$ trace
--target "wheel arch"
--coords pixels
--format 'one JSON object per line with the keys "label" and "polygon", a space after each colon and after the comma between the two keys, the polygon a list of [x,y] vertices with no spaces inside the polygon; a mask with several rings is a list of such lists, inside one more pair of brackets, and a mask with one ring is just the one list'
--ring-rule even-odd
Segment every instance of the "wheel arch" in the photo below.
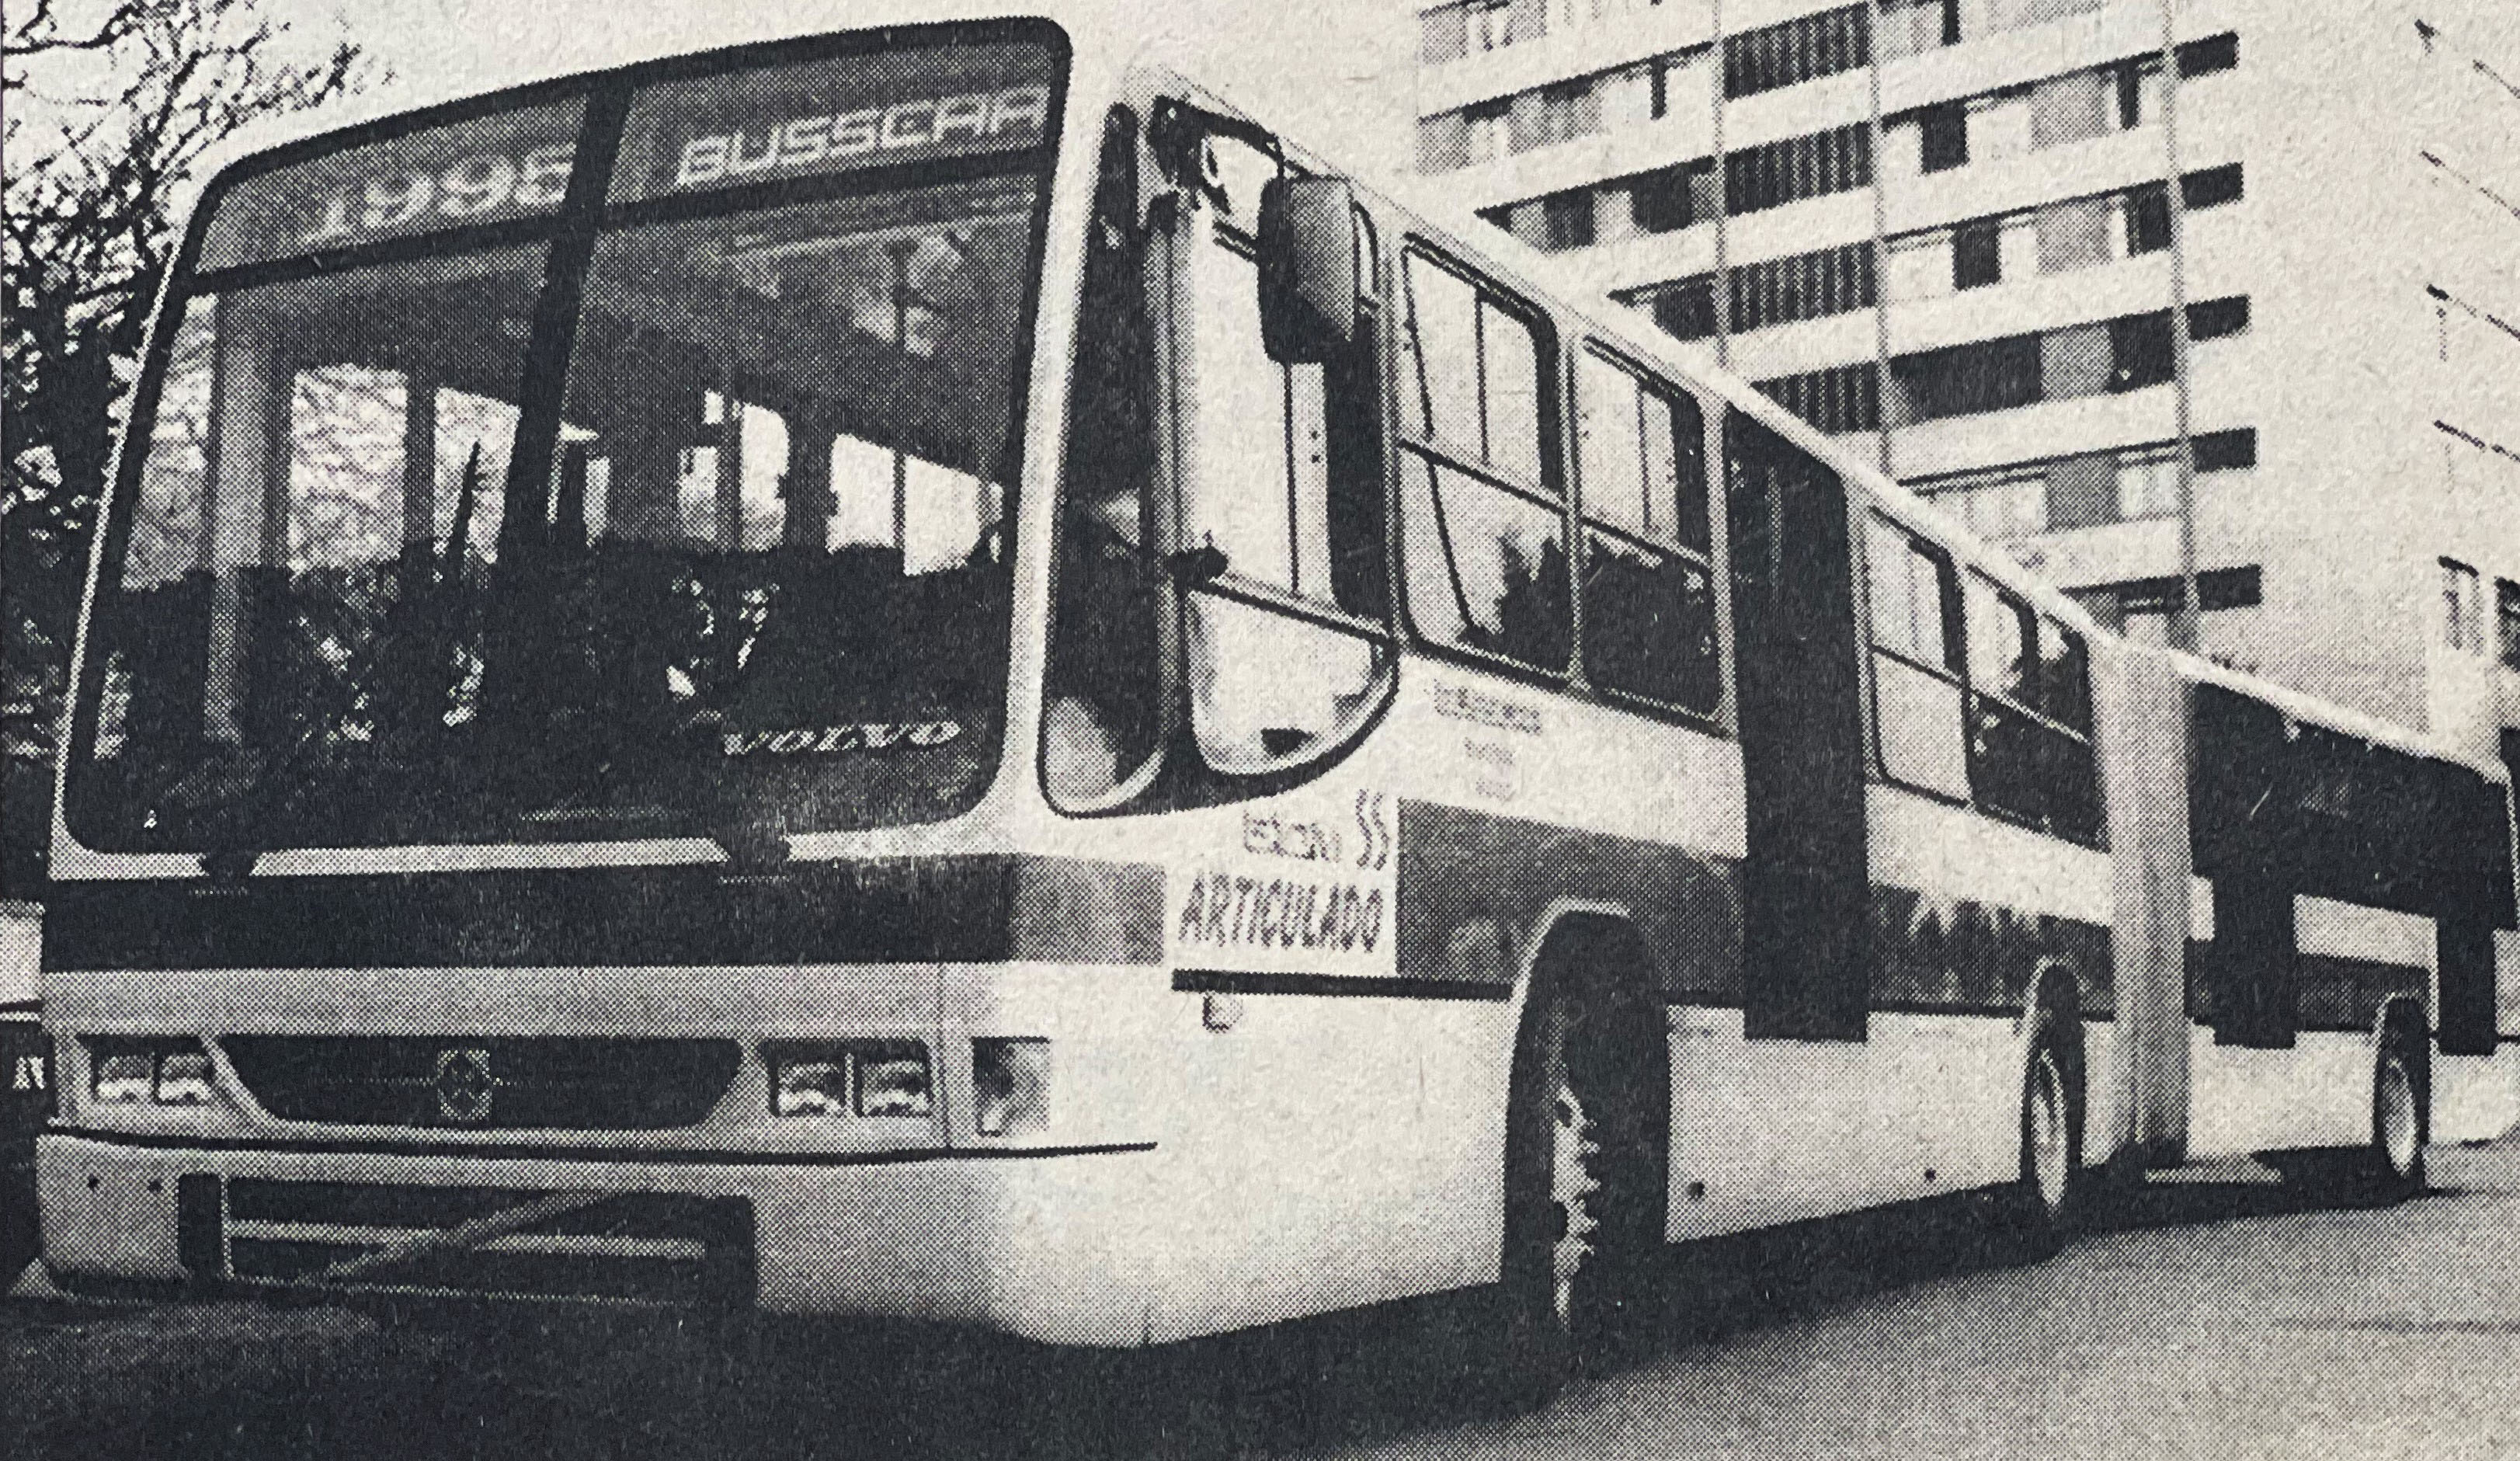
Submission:
{"label": "wheel arch", "polygon": [[1625,904],[1563,896],[1551,902],[1536,921],[1516,971],[1506,1088],[1508,1093],[1536,1037],[1534,1014],[1545,998],[1562,989],[1628,1007],[1635,1019],[1652,1019],[1651,1062],[1662,1085],[1653,1123],[1662,1131],[1666,1158],[1672,1119],[1670,1037],[1657,962],[1649,943]]}
{"label": "wheel arch", "polygon": [[1551,901],[1536,921],[1516,971],[1514,999],[1518,1026],[1537,991],[1549,982],[1589,977],[1641,1001],[1660,1003],[1659,968],[1651,947],[1627,905],[1608,901],[1563,897]]}

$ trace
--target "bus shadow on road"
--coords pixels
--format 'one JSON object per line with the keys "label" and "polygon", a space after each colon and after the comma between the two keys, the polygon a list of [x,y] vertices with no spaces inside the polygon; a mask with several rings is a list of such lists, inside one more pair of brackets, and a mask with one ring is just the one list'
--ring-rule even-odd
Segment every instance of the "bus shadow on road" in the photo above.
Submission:
{"label": "bus shadow on road", "polygon": [[[2193,1173],[2155,1178],[2140,1184],[2121,1184],[2095,1205],[2089,1225],[2095,1230],[2145,1230],[2325,1211],[2372,1210],[2396,1206],[2409,1198],[2373,1178],[2360,1153],[2323,1149],[2266,1151]],[[2457,1196],[2456,1188],[2432,1185],[2422,1195],[2431,1199]]]}
{"label": "bus shadow on road", "polygon": [[[282,1367],[242,1365],[204,1387],[137,1385],[120,1404],[25,1434],[29,1456],[508,1458],[800,1458],[1232,1457],[1365,1443],[1507,1417],[1515,1408],[1492,1341],[1500,1327],[1494,1296],[1477,1293],[1391,1304],[1131,1352],[1060,1350],[930,1326],[518,1311],[381,1312],[370,1342],[338,1344]],[[1623,1370],[1924,1282],[2038,1262],[2054,1251],[1994,1200],[1954,1197],[1675,1248]],[[2144,1184],[2092,1205],[2087,1227],[2100,1235],[2384,1205],[2384,1194],[2277,1157],[2288,1181],[2190,1179]]]}

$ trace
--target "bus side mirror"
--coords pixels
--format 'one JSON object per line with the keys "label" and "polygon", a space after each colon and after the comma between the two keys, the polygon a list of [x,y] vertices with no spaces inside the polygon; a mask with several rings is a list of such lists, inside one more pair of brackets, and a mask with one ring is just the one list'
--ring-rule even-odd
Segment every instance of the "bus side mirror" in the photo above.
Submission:
{"label": "bus side mirror", "polygon": [[1263,344],[1272,360],[1282,365],[1320,363],[1354,342],[1359,317],[1359,241],[1353,186],[1345,178],[1282,176],[1265,184],[1260,203],[1256,238]]}

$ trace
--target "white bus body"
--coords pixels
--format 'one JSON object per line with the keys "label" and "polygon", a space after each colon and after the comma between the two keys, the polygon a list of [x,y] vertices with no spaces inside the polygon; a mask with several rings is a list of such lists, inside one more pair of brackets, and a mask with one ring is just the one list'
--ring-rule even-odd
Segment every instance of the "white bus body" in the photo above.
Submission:
{"label": "white bus body", "polygon": [[[728,53],[562,82],[431,114],[489,139],[407,174],[327,162],[330,147],[408,161],[407,119],[292,151],[212,190],[152,347],[159,376],[189,328],[207,345],[199,400],[146,388],[81,648],[82,718],[66,764],[45,992],[63,1101],[41,1152],[45,1260],[60,1280],[442,1290],[943,1319],[1058,1343],[1134,1346],[1497,1281],[1515,1263],[1511,1094],[1537,990],[1648,1004],[1667,1085],[1619,1097],[1668,1147],[1639,1158],[1669,1243],[2025,1180],[2027,1073],[2053,1051],[2081,1168],[2374,1141],[2375,1051],[2411,1020],[2436,1140],[2496,1134],[2513,1120],[2520,1058],[2495,1052],[2494,946],[2511,980],[2507,781],[2411,738],[2108,636],[2073,605],[1741,386],[1683,366],[1642,316],[1553,297],[1538,257],[1363,189],[1366,364],[1281,368],[1253,351],[1256,129],[1181,77],[1025,26],[891,35],[942,59],[875,72],[863,40]],[[505,746],[580,789],[503,824],[497,767],[338,790],[393,733],[378,692],[260,742],[245,602],[276,569],[301,606],[341,520],[280,502],[329,467],[297,436],[312,391],[360,386],[406,410],[404,537],[445,585],[495,556],[629,553],[633,511],[668,513],[688,562],[883,560],[886,614],[926,602],[1001,660],[969,700],[944,679],[878,705],[917,672],[847,637],[853,684],[746,682],[814,567],[744,597],[672,580],[756,647],[647,664],[640,685],[703,741],[635,798],[568,756],[649,710],[598,685]],[[2360,864],[2272,889],[2341,994],[2221,1042],[2190,995],[2190,942],[2212,949],[2214,886],[2191,865],[2192,706],[2216,695],[2429,776],[2490,810],[2501,867],[2386,877],[2392,912],[2326,900]],[[252,374],[362,269],[423,300],[491,296],[528,267],[584,282],[583,320],[551,285],[515,317],[611,374],[535,355],[502,417],[450,328],[415,309],[402,349],[380,292],[333,331],[377,331],[279,388]],[[134,564],[198,549],[209,688],[180,700],[195,761],[141,767],[151,669],[114,607],[196,581]],[[150,390],[205,424],[199,544],[124,546],[151,475]],[[1141,701],[1124,651],[1050,627],[1086,622],[1088,477],[1157,614],[1112,621],[1147,641]],[[678,439],[639,436],[667,398],[613,387],[698,336],[635,232],[676,241],[708,335]],[[778,322],[890,257],[898,268],[811,378]],[[488,526],[489,465],[449,439],[495,418],[561,465],[507,481],[544,527]],[[1136,359],[1143,447],[1075,453],[1088,365]],[[1968,669],[1980,611],[2033,637],[2017,711]],[[2466,1028],[2436,1050],[2436,924],[2459,923]],[[457,263],[395,216],[492,197]],[[609,643],[593,631],[536,649],[563,696]],[[584,100],[590,130],[573,151],[514,118]],[[459,682],[429,711],[453,737],[502,711]],[[1783,968],[1765,931],[1852,951],[1844,968]],[[1809,525],[1837,544],[1834,588],[1796,578]],[[1997,734],[2037,769],[1989,808]],[[826,429],[875,448],[855,466],[794,443]],[[994,612],[940,598],[953,575],[1003,585]],[[384,659],[347,618],[318,660]],[[994,410],[1016,425],[985,454],[957,434]],[[720,772],[774,792],[672,799]],[[1011,259],[1039,278],[1029,321],[999,273]],[[256,233],[294,205],[338,236]],[[812,226],[730,214],[726,186]],[[747,67],[787,68],[797,92],[727,80]],[[2480,1044],[2471,929],[2489,925]],[[1817,842],[1761,801],[1835,818]],[[495,621],[464,670],[501,675]],[[604,614],[546,587],[549,618]],[[978,748],[951,776],[897,769]],[[581,263],[498,262],[576,243]],[[1003,360],[962,341],[993,328],[1016,347]],[[880,796],[942,812],[861,815]],[[1693,455],[1705,529],[1684,520]],[[639,133],[655,96],[689,111]],[[1618,641],[1624,625],[1704,650]],[[1612,504],[1624,469],[1647,505]]]}

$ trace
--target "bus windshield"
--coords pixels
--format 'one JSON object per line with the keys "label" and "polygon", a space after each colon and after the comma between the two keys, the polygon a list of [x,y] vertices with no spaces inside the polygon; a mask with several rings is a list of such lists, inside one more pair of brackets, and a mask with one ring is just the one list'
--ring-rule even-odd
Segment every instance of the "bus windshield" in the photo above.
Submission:
{"label": "bus windshield", "polygon": [[935,820],[971,803],[996,763],[1006,681],[1017,407],[1043,227],[1058,60],[1050,45],[986,44],[842,55],[652,81],[608,108],[577,100],[418,130],[251,174],[215,195],[151,368],[98,604],[68,814],[91,845],[168,851],[804,832]]}

